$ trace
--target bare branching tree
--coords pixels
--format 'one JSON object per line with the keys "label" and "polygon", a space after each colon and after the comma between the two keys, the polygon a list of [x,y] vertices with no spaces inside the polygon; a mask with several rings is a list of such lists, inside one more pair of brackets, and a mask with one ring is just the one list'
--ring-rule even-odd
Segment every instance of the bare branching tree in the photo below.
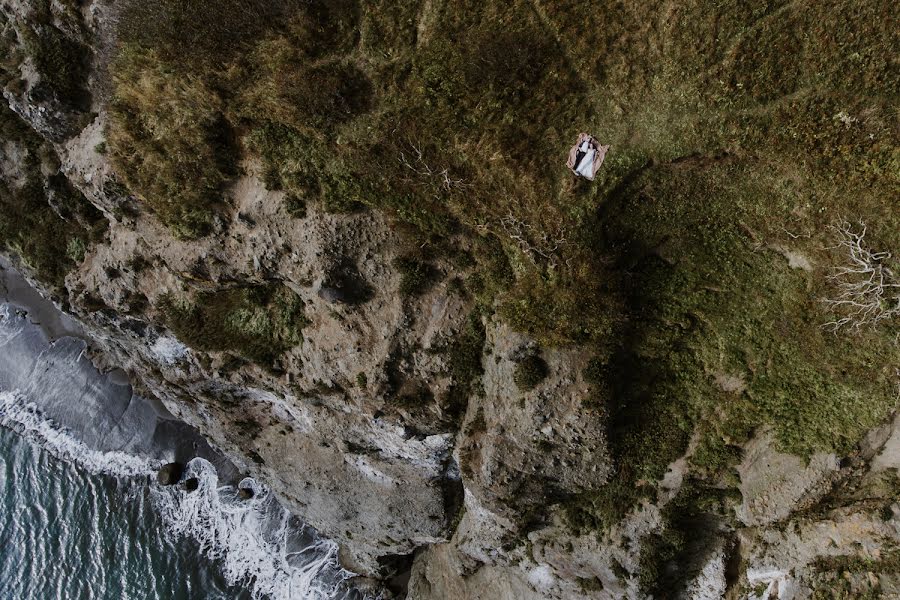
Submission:
{"label": "bare branching tree", "polygon": [[835,287],[836,296],[825,300],[837,317],[824,326],[835,332],[843,328],[857,331],[864,327],[873,327],[900,316],[900,281],[889,265],[892,253],[874,251],[865,243],[866,225],[860,221],[858,232],[848,221],[842,221],[831,227],[838,241],[831,249],[841,251],[847,262],[835,268],[829,278]]}
{"label": "bare branching tree", "polygon": [[556,268],[561,262],[560,251],[568,242],[561,232],[551,233],[535,227],[518,218],[510,211],[506,216],[500,219],[500,226],[505,233],[519,248],[530,259],[536,264],[545,264],[552,269]]}

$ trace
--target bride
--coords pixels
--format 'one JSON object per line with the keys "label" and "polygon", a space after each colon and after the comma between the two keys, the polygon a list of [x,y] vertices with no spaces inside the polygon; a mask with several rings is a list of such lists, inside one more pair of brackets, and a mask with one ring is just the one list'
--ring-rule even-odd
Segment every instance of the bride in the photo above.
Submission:
{"label": "bride", "polygon": [[583,141],[579,147],[576,157],[575,169],[575,173],[592,180],[594,176],[594,159],[597,151],[592,140],[588,139]]}

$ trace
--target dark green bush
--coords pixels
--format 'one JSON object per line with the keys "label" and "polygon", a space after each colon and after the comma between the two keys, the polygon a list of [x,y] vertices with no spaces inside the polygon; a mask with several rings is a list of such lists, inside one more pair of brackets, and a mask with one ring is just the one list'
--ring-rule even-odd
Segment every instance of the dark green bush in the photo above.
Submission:
{"label": "dark green bush", "polygon": [[298,218],[304,218],[307,213],[307,205],[304,199],[292,193],[285,195],[284,204],[285,209],[291,217]]}
{"label": "dark green bush", "polygon": [[440,273],[431,265],[413,256],[403,256],[395,259],[394,263],[401,275],[399,290],[402,296],[417,296],[425,292],[435,281]]}
{"label": "dark green bush", "polygon": [[160,304],[164,322],[184,342],[193,348],[204,351],[228,351],[270,369],[281,354],[302,342],[302,329],[307,323],[303,310],[303,302],[293,291],[282,284],[259,285],[202,293],[192,300],[182,301],[168,297]]}
{"label": "dark green bush", "polygon": [[472,311],[464,323],[461,330],[439,350],[445,356],[449,374],[451,378],[451,385],[446,398],[446,409],[452,415],[462,416],[470,396],[480,392],[480,380],[484,370],[482,361],[486,337],[486,333],[479,311]]}
{"label": "dark green bush", "polygon": [[[26,27],[22,29],[25,34],[25,48],[29,55],[33,57],[36,69],[42,78],[42,83],[46,85],[46,89],[66,105],[78,110],[87,110],[90,105],[90,94],[87,88],[87,80],[90,57],[90,49],[82,42],[71,38],[52,24],[36,24],[33,29]],[[38,89],[34,92],[40,95],[42,90]]]}
{"label": "dark green bush", "polygon": [[539,354],[529,354],[517,362],[514,371],[514,380],[518,388],[522,391],[529,391],[533,389],[543,381],[548,376],[548,365]]}

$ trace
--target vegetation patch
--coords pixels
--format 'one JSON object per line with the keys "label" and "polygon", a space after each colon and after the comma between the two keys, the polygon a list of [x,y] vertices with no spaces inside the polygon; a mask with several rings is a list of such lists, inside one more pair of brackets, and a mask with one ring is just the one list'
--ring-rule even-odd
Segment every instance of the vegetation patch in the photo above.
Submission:
{"label": "vegetation patch", "polygon": [[[806,457],[817,451],[851,452],[859,439],[889,413],[896,403],[896,376],[888,367],[900,358],[900,350],[887,329],[865,329],[852,336],[836,335],[823,325],[829,320],[822,301],[829,289],[828,270],[810,272],[793,267],[776,249],[760,247],[759,240],[768,239],[798,249],[820,264],[829,264],[828,229],[819,215],[809,220],[792,216],[804,194],[761,170],[724,160],[691,169],[672,165],[647,171],[625,188],[609,210],[610,239],[620,246],[623,265],[632,275],[626,299],[630,317],[619,348],[591,368],[608,392],[610,446],[616,461],[615,481],[636,483],[660,480],[671,462],[683,455],[693,434],[699,441],[691,460],[694,468],[714,481],[733,480],[733,466],[741,460],[740,448],[764,423],[774,430],[783,450]],[[601,490],[570,503],[574,524],[609,523],[606,495],[619,496],[612,490]],[[876,198],[866,208],[877,220],[891,219],[889,205]],[[834,192],[828,204],[837,211],[859,210],[859,205]],[[736,389],[720,386],[720,375],[741,373],[743,385]],[[779,223],[791,223],[794,231],[786,234]],[[708,198],[701,204],[696,201],[702,188]],[[676,231],[669,225],[675,221],[683,225]]]}
{"label": "vegetation patch", "polygon": [[451,380],[451,385],[443,402],[450,414],[460,418],[465,411],[469,399],[472,395],[480,392],[480,380],[484,371],[482,363],[486,334],[480,311],[476,309],[466,319],[461,329],[440,351],[444,355]]}
{"label": "vegetation patch", "polygon": [[71,0],[66,0],[54,4],[47,0],[28,2],[27,13],[14,20],[0,12],[0,47],[5,58],[0,64],[0,85],[10,85],[13,92],[20,93],[22,85],[23,65],[27,62],[39,76],[39,80],[31,92],[34,99],[40,102],[55,100],[67,109],[84,112],[90,108],[90,93],[87,87],[91,52],[89,46],[85,43],[88,36],[77,3]]}
{"label": "vegetation patch", "polygon": [[6,150],[11,152],[10,159],[18,155],[17,178],[0,177],[0,246],[5,250],[15,252],[34,272],[39,281],[48,286],[56,293],[63,293],[65,275],[83,261],[89,244],[104,237],[107,221],[60,173],[48,178],[42,174],[42,163],[47,168],[59,169],[57,159],[51,147],[42,140],[4,104],[0,102],[0,140],[4,140]]}
{"label": "vegetation patch", "polygon": [[517,361],[514,371],[514,380],[520,391],[529,391],[533,389],[543,381],[548,374],[548,366],[545,360],[537,353],[531,353]]}
{"label": "vegetation patch", "polygon": [[[812,591],[811,599],[819,600],[831,599],[842,600],[860,599],[864,600],[882,598],[887,595],[878,576],[883,574],[891,578],[900,572],[900,552],[895,548],[889,548],[877,558],[872,558],[855,555],[830,556],[817,558],[811,566],[812,574],[808,580]],[[875,574],[874,579],[869,576]]]}
{"label": "vegetation patch", "polygon": [[174,65],[163,62],[154,52],[135,48],[127,48],[118,55],[115,70],[116,95],[110,107],[111,122],[107,136],[113,162],[131,190],[149,205],[177,236],[189,238],[207,233],[211,229],[212,209],[219,201],[223,185],[235,171],[235,152],[230,140],[229,126],[224,118],[222,101],[214,89],[202,81],[182,74]]}
{"label": "vegetation patch", "polygon": [[395,261],[395,265],[399,271],[401,276],[399,291],[402,296],[417,296],[425,292],[432,285],[439,275],[438,271],[431,265],[418,259],[413,256],[408,255],[399,257]]}
{"label": "vegetation patch", "polygon": [[676,497],[663,508],[663,524],[659,531],[648,534],[640,540],[640,557],[638,579],[642,591],[654,598],[673,598],[684,592],[686,583],[698,575],[716,550],[715,544],[709,544],[715,536],[720,523],[731,521],[735,503],[740,502],[740,494],[735,490],[707,487],[694,480],[688,480]]}
{"label": "vegetation patch", "polygon": [[[225,2],[213,12],[203,3],[154,0],[129,8],[116,67],[116,98],[108,150],[136,193],[183,235],[197,235],[207,226],[241,148],[264,163],[267,183],[303,203],[315,202],[334,212],[377,207],[425,246],[450,247],[446,240],[462,240],[474,257],[464,288],[483,306],[547,347],[577,344],[592,351],[590,402],[606,408],[615,473],[607,487],[567,500],[564,507],[575,527],[605,528],[643,497],[652,497],[655,483],[697,437],[691,468],[708,481],[727,481],[745,443],[762,424],[773,428],[782,450],[804,455],[821,450],[845,453],[894,407],[898,350],[891,320],[855,331],[828,332],[829,273],[844,260],[832,252],[831,224],[865,221],[870,249],[897,253],[900,216],[894,207],[898,180],[895,101],[900,89],[883,50],[894,45],[890,4],[877,0],[823,3],[687,3],[674,11],[662,0],[618,6],[616,10],[585,12],[583,3],[515,1],[503,5],[465,0],[438,9],[425,2]],[[456,394],[469,393],[479,373],[484,337],[480,314],[447,349]],[[566,150],[582,129],[613,146],[594,184],[575,179],[564,167]],[[406,291],[418,290],[424,278],[413,263]],[[802,256],[808,269],[794,267],[788,257]],[[729,377],[743,382],[737,388],[720,384]],[[148,33],[135,29],[153,15]]]}
{"label": "vegetation patch", "polygon": [[303,310],[303,302],[290,288],[279,284],[240,287],[213,292],[203,292],[190,299],[165,298],[160,305],[164,321],[180,340],[197,350],[230,352],[268,368],[273,368],[278,358],[286,351],[302,343],[302,329],[307,323]]}

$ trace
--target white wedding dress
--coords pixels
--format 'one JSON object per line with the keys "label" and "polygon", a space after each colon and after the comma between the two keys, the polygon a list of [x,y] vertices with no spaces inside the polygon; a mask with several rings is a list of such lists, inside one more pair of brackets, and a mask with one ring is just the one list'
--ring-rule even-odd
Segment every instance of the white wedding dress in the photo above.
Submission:
{"label": "white wedding dress", "polygon": [[596,150],[589,147],[589,144],[586,140],[578,149],[586,153],[576,167],[576,173],[592,180],[594,174],[593,169],[594,158],[596,154]]}

